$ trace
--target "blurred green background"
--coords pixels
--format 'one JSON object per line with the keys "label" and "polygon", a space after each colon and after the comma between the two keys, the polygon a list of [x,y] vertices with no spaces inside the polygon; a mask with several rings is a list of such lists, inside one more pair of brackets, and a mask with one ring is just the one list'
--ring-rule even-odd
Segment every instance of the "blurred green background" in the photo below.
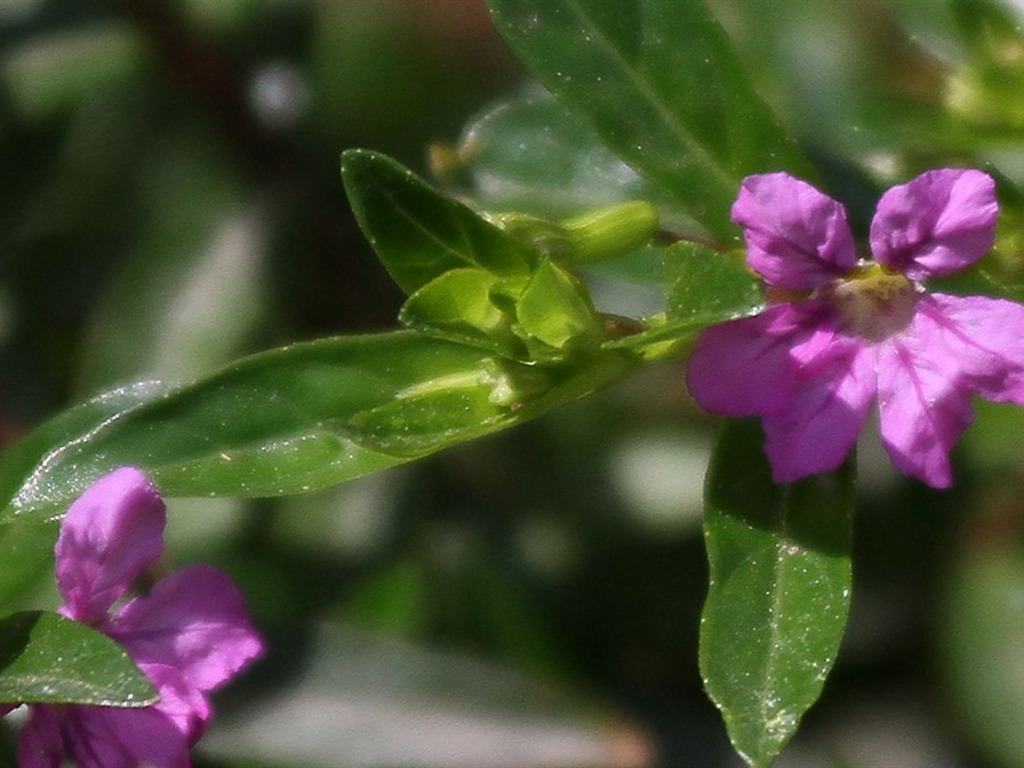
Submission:
{"label": "blurred green background", "polygon": [[[531,85],[490,24],[484,0],[0,0],[0,445],[9,444],[55,411],[114,385],[146,379],[187,381],[246,353],[312,337],[392,328],[402,299],[358,231],[346,204],[337,166],[342,149],[363,146],[387,152],[426,175],[429,147],[455,147],[472,118]],[[529,426],[324,493],[275,501],[173,500],[167,568],[198,559],[217,563],[239,581],[272,645],[268,658],[221,698],[221,717],[196,754],[204,766],[739,766],[698,677],[696,640],[707,572],[700,532],[701,483],[716,426],[687,400],[680,365],[665,365]],[[959,449],[956,489],[938,494],[894,475],[873,440],[862,446],[853,614],[838,667],[779,766],[1024,766],[1024,550],[1022,546],[1023,418],[1018,410],[979,405],[979,421]],[[768,97],[823,166],[862,227],[875,202],[866,177],[964,160],[994,169],[1010,184],[1024,175],[1024,43],[1014,5],[929,0],[720,0],[712,3]],[[51,587],[26,589],[24,607],[55,607]],[[630,303],[628,285],[604,282],[599,302]],[[15,729],[0,730],[0,765],[14,765]]]}

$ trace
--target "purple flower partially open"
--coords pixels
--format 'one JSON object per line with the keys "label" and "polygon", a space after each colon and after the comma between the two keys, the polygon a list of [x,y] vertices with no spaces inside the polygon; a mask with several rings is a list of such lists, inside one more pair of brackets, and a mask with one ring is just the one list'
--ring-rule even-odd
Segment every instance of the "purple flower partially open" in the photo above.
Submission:
{"label": "purple flower partially open", "polygon": [[22,731],[19,752],[20,768],[59,768],[66,756],[81,768],[189,768],[189,748],[199,739],[212,715],[208,694],[262,653],[262,642],[250,623],[241,594],[224,574],[210,566],[191,566],[159,581],[147,595],[133,598],[111,614],[112,607],[163,550],[164,504],[145,476],[134,468],[122,468],[98,480],[71,505],[63,522],[56,546],[56,581],[64,602],[62,614],[91,626],[120,642],[157,690],[160,701],[146,708],[30,705],[30,720]]}
{"label": "purple flower partially open", "polygon": [[1005,300],[926,293],[920,281],[949,274],[974,263],[992,248],[998,210],[993,179],[977,170],[943,169],[928,172],[883,194],[869,231],[874,261],[858,260],[843,206],[804,182],[781,172],[745,178],[731,216],[744,230],[748,263],[771,287],[793,299],[771,305],[757,316],[731,321],[701,332],[686,375],[690,392],[704,409],[732,417],[761,416],[766,436],[766,449],[776,482],[789,482],[838,467],[853,447],[872,405],[877,399],[883,444],[896,468],[935,487],[948,487],[952,481],[949,452],[973,418],[971,396],[976,393],[992,401],[1024,404],[1024,306]]}

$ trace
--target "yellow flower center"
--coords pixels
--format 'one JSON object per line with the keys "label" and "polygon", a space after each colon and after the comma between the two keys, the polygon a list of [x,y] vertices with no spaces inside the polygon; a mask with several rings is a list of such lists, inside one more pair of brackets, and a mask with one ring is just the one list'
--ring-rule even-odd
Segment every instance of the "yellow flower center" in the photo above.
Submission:
{"label": "yellow flower center", "polygon": [[859,267],[848,276],[830,285],[827,294],[840,320],[841,327],[870,341],[877,341],[887,338],[907,326],[914,314],[918,292],[914,284],[902,274],[889,272],[880,264],[868,264]]}

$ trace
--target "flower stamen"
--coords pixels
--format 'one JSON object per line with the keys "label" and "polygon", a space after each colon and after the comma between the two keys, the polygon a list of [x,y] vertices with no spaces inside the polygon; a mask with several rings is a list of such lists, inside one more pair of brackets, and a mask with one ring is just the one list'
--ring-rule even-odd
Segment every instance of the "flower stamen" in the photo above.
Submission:
{"label": "flower stamen", "polygon": [[876,342],[888,338],[902,330],[909,324],[914,315],[918,294],[915,284],[902,274],[888,271],[880,264],[871,263],[861,266],[843,278],[835,281],[827,287],[826,293],[839,319],[840,327],[869,341]]}

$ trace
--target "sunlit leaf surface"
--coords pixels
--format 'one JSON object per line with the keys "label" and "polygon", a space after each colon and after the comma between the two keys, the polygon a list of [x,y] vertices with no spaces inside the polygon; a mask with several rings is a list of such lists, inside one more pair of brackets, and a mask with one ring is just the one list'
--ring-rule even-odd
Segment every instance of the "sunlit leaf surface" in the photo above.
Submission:
{"label": "sunlit leaf surface", "polygon": [[726,427],[712,460],[707,480],[705,506],[705,536],[710,565],[710,586],[701,622],[700,665],[707,691],[722,713],[735,748],[752,767],[763,768],[771,764],[795,732],[803,715],[819,696],[826,677],[834,664],[846,623],[851,593],[850,533],[853,499],[853,460],[834,473],[815,476],[791,485],[774,485],[762,447],[762,433],[756,422],[733,422]]}
{"label": "sunlit leaf surface", "polygon": [[525,245],[482,219],[466,206],[437,192],[410,171],[384,155],[364,150],[349,150],[342,157],[342,173],[349,199],[361,227],[390,274],[405,291],[411,293],[445,272],[456,268],[479,267],[503,276],[526,275],[534,258],[532,251]]}
{"label": "sunlit leaf surface", "polygon": [[768,170],[788,170],[802,177],[813,176],[811,167],[755,92],[725,33],[700,0],[627,0],[611,3],[600,0],[490,0],[494,18],[503,35],[545,86],[595,130],[607,146],[649,180],[656,183],[690,215],[720,239],[732,238],[735,231],[729,220],[729,211],[743,176]]}
{"label": "sunlit leaf surface", "polygon": [[137,707],[151,704],[157,699],[152,685],[117,643],[90,627],[55,614],[32,611],[14,614],[0,620],[0,703],[34,702]]}
{"label": "sunlit leaf surface", "polygon": [[302,492],[334,484],[422,456],[466,440],[514,425],[620,378],[636,364],[634,358],[612,351],[559,367],[532,367],[515,363],[479,349],[410,332],[326,339],[257,354],[197,383],[168,391],[156,386],[117,391],[60,416],[6,453],[2,459],[0,523],[56,515],[95,478],[120,465],[135,465],[144,469],[167,496],[229,495],[268,496]]}

